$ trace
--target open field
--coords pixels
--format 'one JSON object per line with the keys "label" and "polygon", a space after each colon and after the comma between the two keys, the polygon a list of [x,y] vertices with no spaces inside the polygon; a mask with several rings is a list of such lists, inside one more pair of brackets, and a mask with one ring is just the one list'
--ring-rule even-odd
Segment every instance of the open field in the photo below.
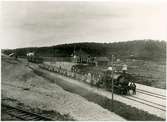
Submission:
{"label": "open field", "polygon": [[129,73],[133,74],[135,78],[137,83],[139,83],[150,86],[159,88],[166,89],[166,66],[165,64],[161,64],[157,62],[148,61],[140,60],[132,60],[130,61],[126,61],[125,63],[129,66],[128,71]]}

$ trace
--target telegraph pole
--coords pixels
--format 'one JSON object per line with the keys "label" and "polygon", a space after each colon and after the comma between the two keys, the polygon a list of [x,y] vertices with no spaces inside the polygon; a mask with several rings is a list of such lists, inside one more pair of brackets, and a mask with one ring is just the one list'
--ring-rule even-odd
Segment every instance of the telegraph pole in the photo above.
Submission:
{"label": "telegraph pole", "polygon": [[113,106],[114,108],[114,102],[113,104],[114,100],[114,55],[112,55],[112,113],[114,110]]}
{"label": "telegraph pole", "polygon": [[112,61],[111,66],[112,67],[108,67],[108,71],[110,71],[110,73],[112,80],[111,78],[112,86],[112,99],[111,103],[112,109],[112,113],[114,110],[114,55],[112,55],[111,63]]}

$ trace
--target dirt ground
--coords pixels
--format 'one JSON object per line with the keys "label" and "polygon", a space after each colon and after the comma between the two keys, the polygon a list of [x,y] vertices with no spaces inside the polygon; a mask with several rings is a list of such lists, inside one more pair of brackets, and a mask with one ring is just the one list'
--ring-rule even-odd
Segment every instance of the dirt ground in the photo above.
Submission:
{"label": "dirt ground", "polygon": [[[14,100],[18,102],[23,105],[31,107],[33,109],[45,111],[51,111],[57,113],[61,113],[62,117],[66,115],[66,119],[69,120],[73,119],[76,120],[120,120],[118,121],[125,120],[123,118],[109,111],[94,103],[88,101],[84,98],[78,95],[70,93],[64,90],[56,84],[46,80],[39,76],[38,76],[32,72],[32,70],[27,67],[25,63],[23,63],[20,59],[19,61],[6,57],[2,57],[1,72],[2,80],[1,84],[2,94],[2,99],[7,99]],[[9,101],[13,105],[17,103],[11,101]],[[56,121],[57,120],[57,116],[53,117]]]}

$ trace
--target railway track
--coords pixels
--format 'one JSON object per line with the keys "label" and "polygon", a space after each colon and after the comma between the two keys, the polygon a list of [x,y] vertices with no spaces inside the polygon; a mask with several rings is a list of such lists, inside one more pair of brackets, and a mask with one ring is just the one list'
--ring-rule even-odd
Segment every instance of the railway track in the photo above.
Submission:
{"label": "railway track", "polygon": [[160,104],[149,101],[148,101],[144,99],[133,96],[121,96],[123,97],[130,100],[141,103],[142,104],[149,106],[153,108],[154,108],[158,109],[162,111],[166,111],[166,106],[160,105]]}
{"label": "railway track", "polygon": [[[166,111],[166,105],[164,105],[157,103],[157,102],[146,99],[140,98],[142,97],[132,96],[123,96],[123,97],[133,101],[141,103],[160,110],[162,111]],[[136,93],[138,93],[150,96],[153,98],[158,99],[160,99],[160,102],[162,100],[166,100],[166,96],[164,95],[160,95],[162,94],[155,93],[148,91],[140,89],[136,89]]]}
{"label": "railway track", "polygon": [[165,100],[166,100],[166,96],[164,95],[159,94],[151,92],[145,90],[139,89],[136,90],[136,91],[142,94],[144,94],[154,97],[159,98]]}
{"label": "railway track", "polygon": [[22,109],[11,106],[4,104],[2,104],[2,110],[3,108],[8,115],[9,113],[9,115],[14,117],[20,120],[31,121],[54,121],[52,119],[38,114],[37,113],[33,113],[28,111],[26,111]]}
{"label": "railway track", "polygon": [[161,104],[150,101],[143,99],[135,96],[131,96],[134,98],[145,101],[146,102],[148,102],[155,105],[163,107],[167,107],[165,105],[161,105]]}
{"label": "railway track", "polygon": [[[166,105],[164,105],[157,103],[157,102],[146,99],[141,98],[136,96],[123,96],[123,97],[131,100],[134,101],[144,104],[157,109],[164,111],[166,111]],[[144,90],[141,89],[137,89],[136,92],[142,94],[150,96],[156,99],[165,100],[166,100],[166,96],[164,95],[159,94]]]}

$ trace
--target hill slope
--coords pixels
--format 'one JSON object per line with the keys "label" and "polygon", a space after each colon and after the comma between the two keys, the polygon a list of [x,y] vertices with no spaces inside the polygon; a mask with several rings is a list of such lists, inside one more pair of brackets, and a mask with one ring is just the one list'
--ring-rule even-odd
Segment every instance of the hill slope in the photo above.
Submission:
{"label": "hill slope", "polygon": [[47,47],[36,47],[20,48],[12,50],[3,50],[5,51],[3,52],[8,54],[14,51],[15,52],[20,56],[26,56],[26,53],[31,51],[35,51],[38,54],[42,56],[46,56],[65,57],[70,57],[74,50],[77,51],[81,49],[82,50],[86,52],[92,56],[104,56],[111,57],[112,54],[121,59],[130,58],[141,59],[145,60],[162,61],[162,60],[165,61],[166,57],[166,42],[164,41],[144,40],[137,40],[135,41],[122,42],[106,43],[81,43],[65,44]]}

